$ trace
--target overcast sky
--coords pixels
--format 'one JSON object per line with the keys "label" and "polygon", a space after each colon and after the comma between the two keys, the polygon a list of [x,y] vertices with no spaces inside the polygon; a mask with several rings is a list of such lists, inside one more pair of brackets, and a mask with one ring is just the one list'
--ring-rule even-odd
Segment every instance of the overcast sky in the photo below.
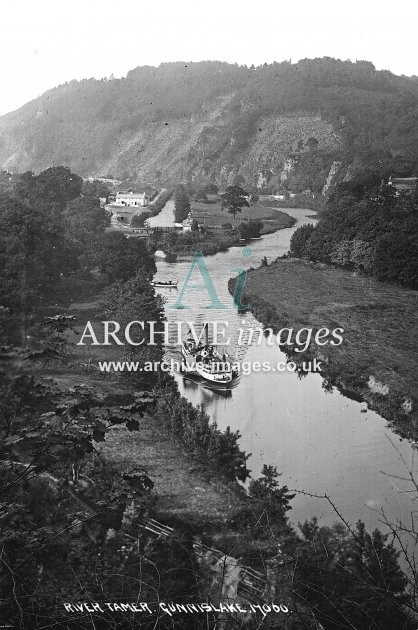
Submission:
{"label": "overcast sky", "polygon": [[88,77],[123,76],[131,69],[140,65],[157,65],[164,61],[179,61],[220,60],[248,65],[290,59],[294,62],[301,58],[327,56],[353,60],[366,59],[373,62],[378,69],[387,69],[397,74],[418,75],[417,34],[418,2],[414,0],[388,1],[351,0],[347,2],[313,0],[240,0],[70,0],[3,0],[0,7],[2,29],[0,40],[1,68],[3,85],[0,95],[0,114],[13,110],[52,87],[69,80]]}

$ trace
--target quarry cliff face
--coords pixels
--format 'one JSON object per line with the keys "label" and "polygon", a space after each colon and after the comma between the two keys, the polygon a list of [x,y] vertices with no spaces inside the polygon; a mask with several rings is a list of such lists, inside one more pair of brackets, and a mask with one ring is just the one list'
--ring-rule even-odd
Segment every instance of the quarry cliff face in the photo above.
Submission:
{"label": "quarry cliff face", "polygon": [[28,170],[38,172],[53,165],[64,165],[84,176],[112,174],[116,177],[128,176],[140,182],[174,184],[180,181],[202,183],[215,182],[220,186],[228,185],[240,177],[247,184],[262,190],[272,191],[286,187],[299,192],[315,184],[317,191],[325,185],[329,170],[341,145],[341,139],[331,125],[317,116],[301,112],[289,115],[254,117],[249,110],[236,116],[231,105],[234,94],[216,98],[192,116],[159,121],[139,123],[132,130],[117,129],[117,115],[111,123],[97,120],[93,128],[82,118],[70,128],[64,112],[60,118],[48,110],[48,103],[25,107],[23,112],[5,123],[4,118],[0,122],[0,161],[3,169],[22,172]]}
{"label": "quarry cliff face", "polygon": [[[303,169],[310,151],[306,142],[313,137],[318,141],[318,149],[322,156],[316,170],[320,173],[324,169],[328,172],[333,160],[330,156],[339,149],[339,139],[330,126],[317,116],[299,115],[271,117],[258,120],[255,129],[238,129],[221,104],[206,117],[195,117],[186,121],[173,121],[165,126],[139,130],[134,136],[126,137],[115,151],[113,156],[100,167],[106,172],[128,173],[143,181],[154,181],[160,171],[165,182],[191,181],[205,183],[213,181],[221,186],[230,185],[239,175],[247,183],[260,189],[278,189],[285,185],[301,187],[292,175]],[[324,184],[327,176],[323,172]]]}

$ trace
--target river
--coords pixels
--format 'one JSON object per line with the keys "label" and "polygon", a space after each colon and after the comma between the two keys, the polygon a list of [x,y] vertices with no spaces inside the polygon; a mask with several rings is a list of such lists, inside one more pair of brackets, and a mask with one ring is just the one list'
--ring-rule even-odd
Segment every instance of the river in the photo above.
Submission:
{"label": "river", "polygon": [[[389,429],[385,420],[373,411],[364,412],[366,405],[346,398],[336,390],[328,394],[323,388],[321,375],[312,373],[302,378],[291,372],[254,373],[241,375],[235,387],[227,393],[216,392],[204,384],[176,374],[180,392],[194,404],[203,404],[207,412],[220,428],[230,427],[241,432],[240,447],[252,455],[248,463],[254,477],[258,476],[264,463],[275,465],[282,474],[281,483],[293,489],[312,494],[328,495],[347,521],[354,523],[361,518],[369,528],[381,527],[381,509],[393,521],[401,519],[408,521],[412,507],[411,500],[404,491],[410,489],[409,484],[391,476],[406,477],[407,473],[402,457],[409,466],[416,468],[416,451],[409,442],[400,438]],[[236,275],[235,269],[241,267],[258,267],[264,255],[270,261],[288,251],[291,235],[298,226],[314,222],[311,210],[287,208],[286,212],[298,220],[295,226],[266,236],[251,244],[251,254],[239,246],[205,259],[221,301],[229,307],[222,312],[201,307],[209,302],[207,293],[198,288],[186,291],[189,310],[171,309],[178,296],[177,290],[162,290],[167,319],[198,322],[226,319],[230,336],[236,339],[235,332],[239,326],[246,329],[261,325],[251,314],[239,315],[234,307],[227,286],[228,279]],[[316,514],[321,524],[330,524],[338,518],[326,501],[298,493],[293,502],[289,518],[295,524]],[[237,346],[233,343],[229,351],[240,360],[276,363],[287,358],[276,346],[269,346],[263,337],[261,345]],[[156,278],[178,279],[181,286],[190,267],[190,262],[167,263],[159,260]],[[152,219],[160,225],[173,225],[173,202],[169,201],[159,215]],[[178,349],[167,347],[167,356],[180,359]],[[197,273],[196,280],[202,282]]]}

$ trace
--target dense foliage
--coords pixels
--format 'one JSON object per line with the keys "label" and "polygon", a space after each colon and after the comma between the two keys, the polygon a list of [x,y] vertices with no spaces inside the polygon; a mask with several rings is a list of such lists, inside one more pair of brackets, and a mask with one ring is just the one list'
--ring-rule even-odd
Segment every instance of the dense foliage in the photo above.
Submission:
{"label": "dense foliage", "polygon": [[146,221],[152,216],[150,211],[143,211],[133,216],[131,222],[131,226],[134,227],[143,227]]}
{"label": "dense foliage", "polygon": [[410,599],[403,593],[408,581],[397,563],[399,553],[377,529],[370,535],[366,530],[363,522],[358,522],[355,529],[351,530],[339,523],[331,527],[319,527],[316,517],[300,526],[304,541],[298,550],[298,562],[296,574],[296,591],[313,607],[324,626],[331,629],[352,627],[358,630],[391,630],[395,627],[404,630],[413,628],[412,620],[403,615],[403,605]]}
{"label": "dense foliage", "polygon": [[280,476],[276,467],[264,464],[261,476],[257,479],[251,479],[248,489],[249,499],[248,503],[234,518],[232,524],[241,531],[246,530],[259,540],[265,540],[280,536],[287,525],[287,518],[286,513],[291,509],[290,502],[296,495],[291,493],[286,485],[280,486],[278,480]]}
{"label": "dense foliage", "polygon": [[[132,343],[114,349],[113,354],[115,359],[138,362],[143,370],[145,362],[155,362],[163,360],[163,336],[159,333],[163,330],[162,323],[164,319],[163,301],[161,297],[155,294],[154,289],[147,278],[145,265],[138,273],[124,282],[116,281],[105,291],[102,308],[104,320],[118,321],[122,330],[132,321],[155,322],[155,345],[150,345],[149,328],[144,332],[138,326],[132,328],[131,337]],[[159,373],[155,371],[139,371],[134,373],[122,372],[120,376],[130,388],[141,389],[153,389],[159,377]]]}
{"label": "dense foliage", "polygon": [[122,234],[118,232],[111,232],[104,235],[99,248],[96,259],[101,272],[104,273],[110,282],[127,280],[132,277],[140,270],[149,280],[156,271],[155,260],[150,254],[143,239],[128,239]]}
{"label": "dense foliage", "polygon": [[290,252],[292,256],[298,257],[302,257],[306,255],[306,251],[307,243],[315,228],[313,224],[306,224],[297,229],[293,234],[291,238],[290,245]]}
{"label": "dense foliage", "polygon": [[228,481],[246,480],[250,472],[246,466],[246,462],[250,455],[240,450],[238,443],[240,436],[239,431],[232,431],[229,426],[225,431],[221,431],[216,424],[211,423],[209,417],[201,406],[198,410],[189,402],[175,393],[171,393],[167,396],[161,397],[157,404],[156,416],[162,424],[168,427],[187,447],[190,454],[201,461],[207,469],[218,474]]}
{"label": "dense foliage", "polygon": [[260,220],[250,220],[246,222],[242,222],[239,226],[239,231],[241,239],[248,240],[252,238],[259,238],[263,227],[263,222]]}
{"label": "dense foliage", "polygon": [[82,179],[63,166],[49,169],[36,176],[29,172],[10,180],[4,179],[0,184],[0,215],[3,226],[0,237],[0,303],[16,312],[27,312],[47,293],[59,285],[60,278],[70,271],[80,268],[81,261],[79,255],[91,256],[95,244],[104,232],[108,222],[104,211],[100,209],[98,200],[90,197],[80,197]]}
{"label": "dense foliage", "polygon": [[339,185],[329,200],[327,209],[321,216],[317,227],[306,225],[298,229],[292,236],[290,252],[293,256],[306,257],[312,260],[334,265],[374,275],[380,280],[394,282],[414,288],[418,288],[418,197],[416,192],[411,194],[397,192],[393,186],[379,184],[379,177],[371,175]]}
{"label": "dense foliage", "polygon": [[100,180],[95,179],[91,181],[88,180],[84,181],[83,180],[82,191],[83,196],[87,196],[97,198],[102,198],[108,200],[110,193],[108,186]]}

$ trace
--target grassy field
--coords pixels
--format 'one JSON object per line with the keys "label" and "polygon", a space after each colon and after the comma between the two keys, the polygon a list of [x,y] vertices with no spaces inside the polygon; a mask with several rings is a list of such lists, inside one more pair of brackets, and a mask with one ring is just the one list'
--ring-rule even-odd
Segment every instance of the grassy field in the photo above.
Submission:
{"label": "grassy field", "polygon": [[243,208],[241,213],[238,213],[235,218],[226,209],[222,211],[221,204],[221,200],[216,196],[208,196],[210,203],[197,202],[191,199],[191,204],[194,218],[201,224],[208,226],[219,227],[226,223],[230,223],[233,227],[237,227],[244,220],[261,220],[264,224],[262,234],[270,233],[283,228],[291,227],[296,222],[293,218],[281,211],[258,203],[251,204],[250,208]]}
{"label": "grassy field", "polygon": [[[339,380],[367,400],[370,396],[383,413],[387,404],[386,417],[402,424],[405,434],[417,435],[417,428],[414,422],[418,397],[418,381],[416,373],[418,346],[417,329],[418,309],[418,294],[414,291],[378,282],[371,278],[336,269],[319,267],[296,260],[280,260],[267,267],[260,268],[249,273],[246,285],[246,295],[255,313],[265,323],[267,318],[273,319],[276,326],[311,327],[318,329],[323,327],[344,329],[343,344],[337,347],[324,346],[319,349],[329,360],[334,382]],[[371,376],[390,390],[390,394],[385,394],[385,387],[372,387],[373,392],[367,384]],[[413,401],[413,411],[405,416],[404,410],[405,398]],[[274,308],[274,315],[267,312],[266,303]]]}

